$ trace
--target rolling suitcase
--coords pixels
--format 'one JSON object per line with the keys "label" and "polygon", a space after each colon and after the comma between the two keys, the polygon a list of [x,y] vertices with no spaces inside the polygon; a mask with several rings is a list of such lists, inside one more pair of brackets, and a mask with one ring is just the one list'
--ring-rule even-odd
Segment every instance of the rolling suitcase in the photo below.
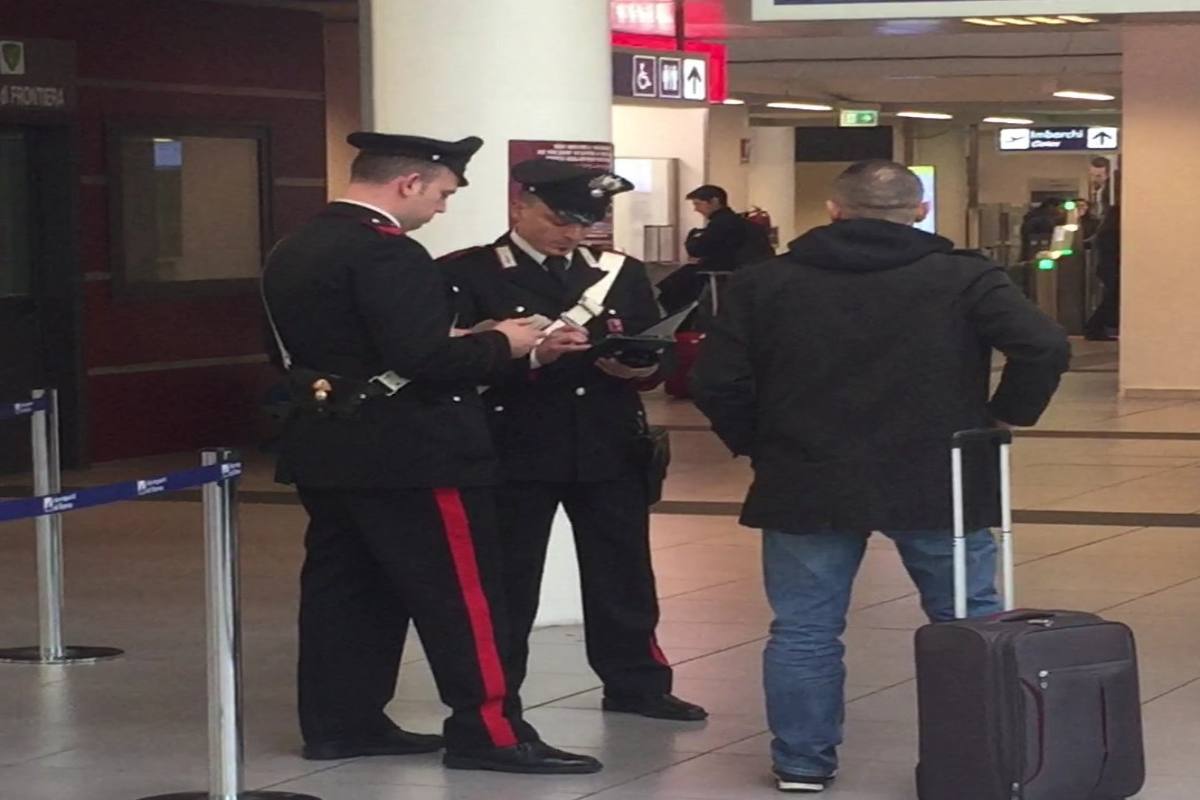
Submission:
{"label": "rolling suitcase", "polygon": [[[919,800],[1122,800],[1138,793],[1144,782],[1144,760],[1136,651],[1131,629],[1089,613],[1066,611],[1012,610],[1014,588],[1009,457],[1012,437],[1008,431],[988,430],[956,434],[952,446],[955,535],[955,600],[957,621],[923,626],[916,635],[920,752],[917,780]],[[1006,612],[993,616],[968,620],[962,460],[964,449],[973,444],[999,445],[1002,517],[1002,557]]]}
{"label": "rolling suitcase", "polygon": [[695,331],[681,331],[676,334],[676,343],[674,353],[675,361],[673,369],[665,382],[665,390],[668,395],[677,399],[687,399],[691,397],[690,386],[691,372],[699,352],[700,344],[704,337],[703,333]]}

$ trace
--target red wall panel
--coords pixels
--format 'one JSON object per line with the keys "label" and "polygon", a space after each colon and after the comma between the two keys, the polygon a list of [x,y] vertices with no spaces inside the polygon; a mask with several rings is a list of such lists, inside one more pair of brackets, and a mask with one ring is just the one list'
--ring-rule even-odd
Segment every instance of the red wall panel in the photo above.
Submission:
{"label": "red wall panel", "polygon": [[[325,175],[323,19],[314,13],[187,0],[0,0],[0,32],[8,35],[72,40],[77,46],[81,86],[78,119],[79,165],[79,248],[81,273],[111,273],[108,197],[113,187],[98,179],[109,175],[105,137],[109,124],[133,118],[161,118],[206,123],[223,122],[262,127],[269,132],[270,172],[274,178],[322,179]],[[92,375],[87,380],[87,419],[93,461],[251,441],[260,425],[260,394],[275,375],[266,365],[236,365]],[[114,295],[111,281],[93,280],[83,284],[84,368],[91,370],[155,363],[243,357],[266,351],[265,323],[256,290],[235,296],[153,299]],[[320,186],[281,186],[271,188],[270,211],[274,239],[286,234],[322,207],[326,195]]]}

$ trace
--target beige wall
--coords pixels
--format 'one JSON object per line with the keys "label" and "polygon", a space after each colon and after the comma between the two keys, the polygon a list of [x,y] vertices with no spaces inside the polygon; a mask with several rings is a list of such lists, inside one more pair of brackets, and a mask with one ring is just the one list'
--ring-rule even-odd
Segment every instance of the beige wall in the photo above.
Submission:
{"label": "beige wall", "polygon": [[993,131],[983,131],[980,151],[980,201],[985,204],[1002,203],[1025,205],[1029,203],[1030,194],[1037,182],[1051,182],[1064,187],[1073,186],[1072,193],[1078,196],[1086,190],[1088,165],[1095,154],[1083,153],[1059,154],[1031,153],[1027,154],[1002,153],[997,150]]}
{"label": "beige wall", "polygon": [[348,182],[349,170],[356,151],[345,142],[347,135],[361,128],[361,93],[359,31],[357,23],[341,22],[327,22],[325,26],[325,75],[327,154],[327,189],[329,199],[340,197]]}
{"label": "beige wall", "polygon": [[795,178],[795,138],[794,129],[790,127],[754,127],[752,131],[752,143],[748,206],[756,206],[770,212],[773,224],[779,229],[779,241],[782,249],[795,237],[795,205],[796,197]]}
{"label": "beige wall", "polygon": [[674,158],[678,161],[680,243],[691,228],[700,226],[703,221],[692,209],[691,203],[685,199],[687,193],[706,182],[708,108],[675,108],[645,105],[617,104],[612,109],[614,145],[617,157]]}
{"label": "beige wall", "polygon": [[849,162],[827,162],[825,163],[800,163],[796,165],[795,174],[796,201],[795,206],[795,235],[799,236],[813,228],[829,224],[830,220],[825,204],[829,197],[832,184],[839,174],[850,166]]}
{"label": "beige wall", "polygon": [[1200,152],[1196,147],[1200,118],[1200,26],[1129,27],[1124,30],[1124,101],[1121,385],[1124,392],[1135,395],[1158,391],[1200,393],[1200,314],[1195,303],[1200,295],[1200,273],[1190,238],[1200,223],[1200,213],[1191,198],[1200,182]]}
{"label": "beige wall", "polygon": [[708,127],[708,145],[707,182],[723,187],[728,191],[730,206],[739,211],[744,210],[748,204],[750,165],[741,162],[742,141],[751,137],[748,111],[745,106],[714,106],[709,110]]}

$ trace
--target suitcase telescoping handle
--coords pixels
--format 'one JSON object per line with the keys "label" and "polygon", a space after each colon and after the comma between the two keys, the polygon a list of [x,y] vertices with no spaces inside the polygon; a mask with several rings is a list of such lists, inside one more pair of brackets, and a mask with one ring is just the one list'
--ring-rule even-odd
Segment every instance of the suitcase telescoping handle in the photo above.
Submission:
{"label": "suitcase telescoping handle", "polygon": [[968,617],[968,568],[966,535],[963,460],[964,449],[975,444],[998,444],[1000,471],[1000,495],[1002,522],[1000,535],[1004,606],[1005,611],[1012,611],[1015,606],[1014,551],[1012,534],[1011,461],[1012,432],[1006,429],[991,428],[958,432],[952,438],[951,457],[954,518],[954,539],[953,546],[955,614],[959,620]]}

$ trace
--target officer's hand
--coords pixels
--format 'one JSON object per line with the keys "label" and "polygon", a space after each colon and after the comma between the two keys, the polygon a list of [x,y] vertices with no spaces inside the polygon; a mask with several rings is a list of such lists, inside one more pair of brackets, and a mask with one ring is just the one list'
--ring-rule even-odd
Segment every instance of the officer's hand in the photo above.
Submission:
{"label": "officer's hand", "polygon": [[535,349],[537,364],[546,365],[552,364],[566,354],[585,351],[591,347],[588,341],[588,333],[584,330],[568,328],[563,328],[550,333]]}
{"label": "officer's hand", "polygon": [[528,355],[541,340],[543,336],[532,318],[523,318],[505,320],[496,324],[493,330],[502,333],[508,340],[513,359],[520,358]]}
{"label": "officer's hand", "polygon": [[596,366],[605,373],[613,377],[624,380],[637,380],[652,377],[658,370],[658,365],[653,365],[648,367],[638,368],[628,366],[613,358],[604,358],[596,360]]}

